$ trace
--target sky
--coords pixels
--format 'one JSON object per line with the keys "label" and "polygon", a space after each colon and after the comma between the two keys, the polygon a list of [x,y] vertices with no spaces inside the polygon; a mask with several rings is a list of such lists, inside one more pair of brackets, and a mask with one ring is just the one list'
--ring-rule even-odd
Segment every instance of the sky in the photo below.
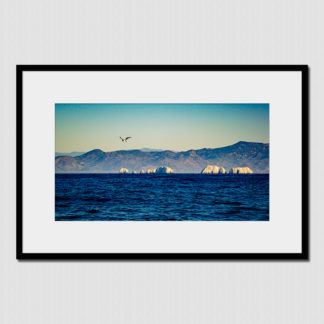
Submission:
{"label": "sky", "polygon": [[[269,143],[269,104],[264,104],[55,104],[55,151],[66,153],[75,151],[84,152],[99,148],[105,152],[119,150],[149,148],[178,151],[183,151],[191,149],[214,148],[231,145],[239,141],[245,141]],[[120,137],[132,136],[127,143],[121,142]]]}

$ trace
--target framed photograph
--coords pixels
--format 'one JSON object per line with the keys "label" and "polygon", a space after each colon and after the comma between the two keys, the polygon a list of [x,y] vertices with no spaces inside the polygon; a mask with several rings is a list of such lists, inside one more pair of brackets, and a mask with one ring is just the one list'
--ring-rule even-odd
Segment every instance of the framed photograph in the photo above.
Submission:
{"label": "framed photograph", "polygon": [[203,260],[305,260],[309,259],[308,234],[308,67],[304,65],[199,65],[113,66],[86,65],[18,65],[17,70],[17,259]]}

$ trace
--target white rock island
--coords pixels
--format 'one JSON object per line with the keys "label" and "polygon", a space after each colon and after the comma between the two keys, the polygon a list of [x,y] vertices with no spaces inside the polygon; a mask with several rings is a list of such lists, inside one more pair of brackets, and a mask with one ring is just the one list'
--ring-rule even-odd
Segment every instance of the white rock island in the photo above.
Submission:
{"label": "white rock island", "polygon": [[248,167],[238,167],[236,168],[232,168],[229,170],[229,174],[251,174],[254,172]]}
{"label": "white rock island", "polygon": [[222,175],[229,174],[251,174],[254,172],[248,167],[234,167],[228,170],[228,171],[223,167],[222,167],[215,165],[207,165],[201,172],[201,174],[224,174]]}
{"label": "white rock island", "polygon": [[146,169],[148,170],[142,169],[140,172],[140,174],[165,174],[174,173],[174,170],[169,167],[165,166],[164,166],[153,169]]}
{"label": "white rock island", "polygon": [[174,173],[174,170],[169,167],[163,167],[165,166],[161,167],[160,167],[155,170],[155,173],[159,174],[163,173],[165,174]]}
{"label": "white rock island", "polygon": [[201,174],[225,174],[226,172],[225,168],[215,165],[207,165],[201,172]]}

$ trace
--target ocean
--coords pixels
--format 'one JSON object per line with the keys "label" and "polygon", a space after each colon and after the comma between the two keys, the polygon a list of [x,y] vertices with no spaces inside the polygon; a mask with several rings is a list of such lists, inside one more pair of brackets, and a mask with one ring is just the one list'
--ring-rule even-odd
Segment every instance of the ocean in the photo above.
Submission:
{"label": "ocean", "polygon": [[55,221],[62,221],[269,221],[269,174],[237,175],[163,174],[55,174]]}

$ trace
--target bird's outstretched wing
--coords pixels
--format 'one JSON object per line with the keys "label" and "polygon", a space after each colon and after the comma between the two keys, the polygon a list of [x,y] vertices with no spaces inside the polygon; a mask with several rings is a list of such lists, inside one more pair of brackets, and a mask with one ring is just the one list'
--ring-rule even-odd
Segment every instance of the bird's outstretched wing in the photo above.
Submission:
{"label": "bird's outstretched wing", "polygon": [[131,138],[132,137],[126,137],[125,140],[127,140]]}
{"label": "bird's outstretched wing", "polygon": [[121,137],[119,138],[122,140],[123,140]]}

